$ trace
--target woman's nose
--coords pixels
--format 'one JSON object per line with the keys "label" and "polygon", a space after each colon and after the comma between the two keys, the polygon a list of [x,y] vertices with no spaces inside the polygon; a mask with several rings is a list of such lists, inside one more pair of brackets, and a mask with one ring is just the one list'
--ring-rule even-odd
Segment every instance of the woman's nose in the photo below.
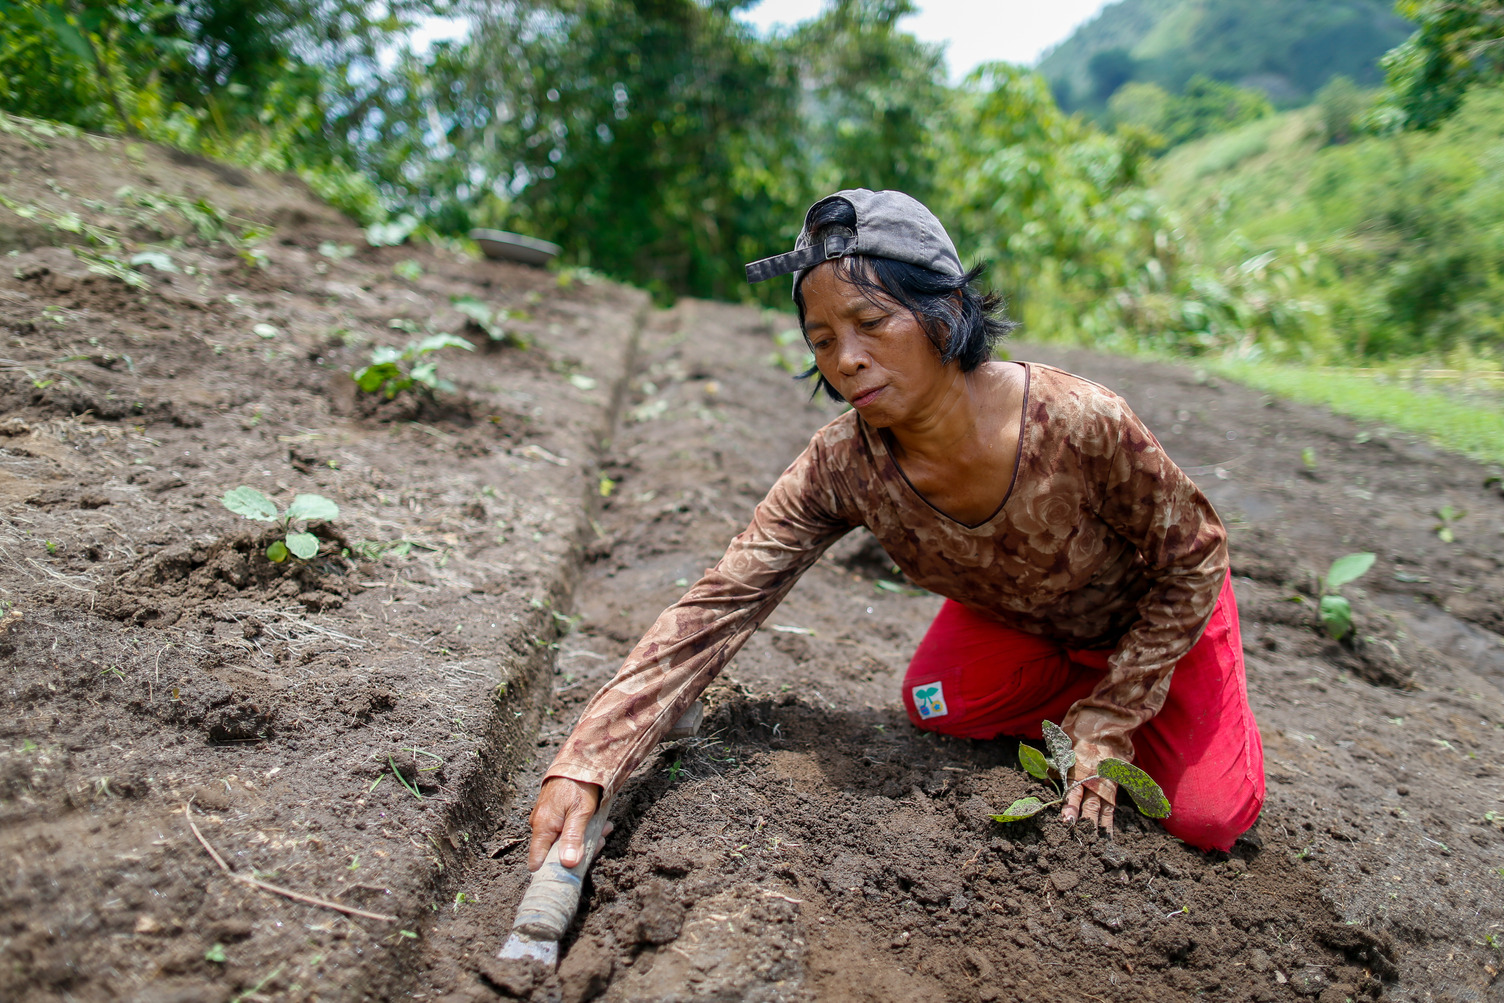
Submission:
{"label": "woman's nose", "polygon": [[838,368],[841,373],[850,375],[858,372],[869,365],[870,361],[864,347],[860,345],[858,339],[850,338],[842,338],[839,347],[837,361]]}

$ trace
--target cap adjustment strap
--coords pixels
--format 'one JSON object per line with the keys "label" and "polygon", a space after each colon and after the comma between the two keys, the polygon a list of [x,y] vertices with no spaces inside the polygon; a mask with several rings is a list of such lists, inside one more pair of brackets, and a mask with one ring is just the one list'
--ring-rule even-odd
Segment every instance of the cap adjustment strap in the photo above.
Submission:
{"label": "cap adjustment strap", "polygon": [[748,282],[755,283],[810,268],[824,261],[839,257],[847,253],[854,247],[856,240],[855,232],[841,228],[827,235],[822,245],[810,245],[791,252],[774,256],[750,263],[745,266]]}

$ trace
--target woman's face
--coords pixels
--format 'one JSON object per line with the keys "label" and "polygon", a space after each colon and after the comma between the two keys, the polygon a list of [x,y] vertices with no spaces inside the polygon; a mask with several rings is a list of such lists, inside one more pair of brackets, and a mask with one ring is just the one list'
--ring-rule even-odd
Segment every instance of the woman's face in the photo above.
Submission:
{"label": "woman's face", "polygon": [[805,329],[819,372],[873,427],[888,427],[914,420],[932,408],[960,376],[959,364],[942,365],[939,353],[912,312],[887,296],[874,296],[841,277],[832,262],[816,266],[804,278],[801,287],[805,305]]}

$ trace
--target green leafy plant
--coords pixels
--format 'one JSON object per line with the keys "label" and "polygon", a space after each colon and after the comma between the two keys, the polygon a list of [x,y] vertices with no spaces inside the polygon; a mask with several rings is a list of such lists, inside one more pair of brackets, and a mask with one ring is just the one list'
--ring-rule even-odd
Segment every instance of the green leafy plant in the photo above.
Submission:
{"label": "green leafy plant", "polygon": [[1439,521],[1434,530],[1438,538],[1448,544],[1456,542],[1456,536],[1452,525],[1465,516],[1466,512],[1450,505],[1446,505],[1438,509],[1433,513]]}
{"label": "green leafy plant", "polygon": [[400,393],[412,390],[432,394],[439,391],[451,392],[456,389],[453,383],[439,376],[436,362],[423,357],[445,348],[454,347],[470,351],[474,348],[468,341],[455,335],[439,333],[411,342],[401,350],[388,346],[376,347],[371,354],[371,363],[350,374],[362,391],[369,393],[382,393],[390,400]]}
{"label": "green leafy plant", "polygon": [[1337,592],[1341,587],[1366,573],[1375,562],[1375,553],[1361,552],[1346,555],[1335,560],[1322,580],[1319,612],[1322,623],[1330,636],[1339,641],[1352,630],[1352,611],[1350,601]]}
{"label": "green leafy plant", "polygon": [[1072,791],[1088,781],[1099,777],[1113,782],[1128,793],[1140,812],[1148,817],[1163,818],[1170,816],[1171,806],[1162,789],[1146,772],[1121,760],[1109,758],[1099,763],[1095,774],[1070,783],[1068,778],[1077,758],[1071,740],[1064,730],[1046,719],[1041,723],[1048,756],[1026,743],[1019,743],[1019,761],[1031,776],[1050,783],[1050,768],[1056,770],[1059,780],[1054,781],[1059,797],[1049,803],[1033,796],[1016,800],[1001,814],[989,816],[995,821],[1009,823],[1027,819],[1048,808],[1062,804]]}
{"label": "green leafy plant", "polygon": [[232,512],[254,521],[280,523],[285,537],[272,542],[265,552],[268,559],[275,563],[281,563],[291,556],[304,560],[310,559],[316,555],[320,544],[318,537],[305,530],[297,531],[293,524],[300,521],[306,525],[319,522],[331,522],[339,517],[339,508],[333,501],[315,494],[297,494],[287,509],[279,511],[275,503],[265,495],[253,488],[243,485],[226,493],[221,500],[222,504]]}
{"label": "green leafy plant", "polygon": [[466,296],[451,297],[452,306],[466,317],[468,321],[486,334],[490,340],[505,345],[525,349],[531,347],[531,339],[524,334],[512,331],[502,326],[501,321],[517,317],[512,310],[495,310],[478,299]]}

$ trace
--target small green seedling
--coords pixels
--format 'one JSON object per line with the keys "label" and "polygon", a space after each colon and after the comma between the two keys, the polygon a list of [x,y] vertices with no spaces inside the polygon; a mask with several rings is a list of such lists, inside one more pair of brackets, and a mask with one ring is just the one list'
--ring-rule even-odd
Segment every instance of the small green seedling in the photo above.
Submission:
{"label": "small green seedling", "polygon": [[1450,544],[1456,542],[1456,536],[1452,525],[1465,516],[1466,512],[1447,504],[1433,513],[1439,521],[1434,530],[1438,538],[1444,542]]}
{"label": "small green seedling", "polygon": [[272,541],[266,551],[266,557],[274,563],[282,563],[290,555],[305,561],[317,555],[320,540],[311,532],[294,530],[293,524],[299,520],[307,524],[333,521],[339,517],[339,508],[335,503],[321,496],[312,494],[297,494],[287,509],[279,512],[275,503],[256,489],[243,485],[226,493],[221,500],[223,505],[232,512],[254,521],[280,523],[284,532],[284,539]]}
{"label": "small green seedling", "polygon": [[1056,784],[1059,798],[1047,803],[1036,797],[1027,797],[1015,801],[1001,814],[989,816],[995,821],[1009,823],[1029,818],[1048,808],[1062,804],[1073,790],[1092,779],[1099,777],[1113,782],[1128,793],[1141,813],[1149,817],[1164,818],[1171,814],[1171,806],[1163,791],[1146,772],[1121,760],[1109,758],[1099,763],[1095,775],[1069,783],[1068,778],[1077,758],[1071,740],[1063,729],[1047,720],[1041,724],[1049,757],[1025,743],[1019,743],[1019,760],[1029,775],[1048,782],[1050,769],[1054,768],[1060,779]]}
{"label": "small green seedling", "polygon": [[437,374],[437,364],[432,360],[420,361],[424,356],[448,347],[461,348],[470,352],[474,347],[467,341],[454,335],[441,333],[412,342],[401,350],[388,346],[376,347],[371,354],[371,364],[354,371],[351,375],[362,391],[369,393],[381,392],[389,399],[395,398],[398,393],[411,390],[431,395],[439,391],[452,392],[456,389],[453,383]]}
{"label": "small green seedling", "polygon": [[526,335],[511,331],[502,326],[502,320],[513,318],[513,312],[508,310],[495,310],[481,301],[472,297],[452,297],[451,302],[452,306],[473,324],[486,334],[491,341],[510,346],[525,349],[530,347],[531,341]]}
{"label": "small green seedling", "polygon": [[1337,592],[1341,587],[1366,573],[1375,562],[1375,553],[1361,552],[1346,555],[1335,560],[1321,583],[1321,596],[1319,604],[1319,614],[1325,629],[1332,638],[1339,641],[1352,630],[1352,611],[1350,601]]}

